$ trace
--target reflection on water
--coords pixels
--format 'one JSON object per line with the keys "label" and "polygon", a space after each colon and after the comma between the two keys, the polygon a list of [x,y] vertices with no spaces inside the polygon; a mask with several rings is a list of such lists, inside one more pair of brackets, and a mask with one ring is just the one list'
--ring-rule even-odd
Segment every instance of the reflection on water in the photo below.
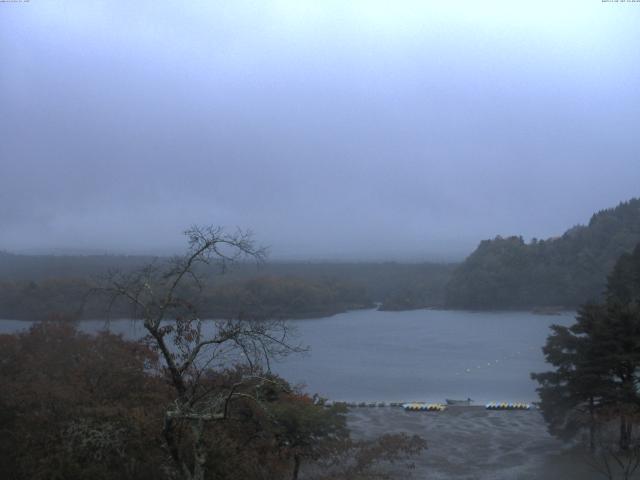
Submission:
{"label": "reflection on water", "polygon": [[[530,372],[547,370],[541,350],[549,331],[548,326],[554,323],[567,325],[573,322],[574,313],[567,312],[559,316],[542,316],[524,312],[478,312],[423,310],[400,312],[383,312],[372,310],[360,310],[319,319],[291,321],[300,342],[310,347],[310,353],[290,357],[272,365],[273,369],[293,383],[305,383],[308,390],[336,400],[407,401],[411,400],[442,401],[446,398],[471,398],[478,403],[493,401],[536,401],[535,384],[529,377]],[[142,326],[136,322],[121,320],[109,322],[109,328],[131,339],[144,334]],[[0,332],[8,332],[27,327],[29,323],[5,320],[0,322]],[[96,331],[106,327],[103,321],[82,322],[82,330]]]}

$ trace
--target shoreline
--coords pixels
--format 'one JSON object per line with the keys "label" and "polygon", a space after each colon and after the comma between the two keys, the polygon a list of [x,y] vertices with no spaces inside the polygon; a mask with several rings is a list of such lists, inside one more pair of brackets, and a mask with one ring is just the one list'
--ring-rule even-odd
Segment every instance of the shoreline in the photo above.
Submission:
{"label": "shoreline", "polygon": [[[473,309],[465,308],[458,308],[442,306],[426,306],[413,308],[397,309],[385,309],[383,304],[377,304],[373,306],[367,306],[352,308],[328,308],[325,310],[319,310],[303,312],[289,316],[281,315],[282,314],[264,318],[270,319],[300,321],[305,320],[315,320],[329,318],[352,312],[362,312],[403,313],[421,311],[429,312],[431,311],[477,313],[527,313],[542,317],[556,316],[575,315],[577,309],[566,307],[540,307],[484,309],[480,308]],[[70,318],[65,321],[76,322],[131,320],[124,318],[93,317],[89,318]],[[48,319],[5,318],[0,318],[0,322],[7,321],[31,322],[46,321]],[[215,320],[216,318],[208,316],[202,320]],[[218,318],[227,318],[227,316],[221,316]]]}
{"label": "shoreline", "polygon": [[407,412],[400,408],[365,408],[349,409],[347,416],[349,428],[354,438],[367,439],[389,433],[417,434],[425,438],[429,448],[413,461],[415,469],[411,478],[427,478],[437,480],[459,479],[470,480],[536,480],[540,478],[547,480],[594,480],[602,477],[585,465],[581,451],[575,449],[574,445],[564,443],[549,434],[541,414],[538,409],[503,411],[488,410],[480,406],[455,406],[440,412]]}

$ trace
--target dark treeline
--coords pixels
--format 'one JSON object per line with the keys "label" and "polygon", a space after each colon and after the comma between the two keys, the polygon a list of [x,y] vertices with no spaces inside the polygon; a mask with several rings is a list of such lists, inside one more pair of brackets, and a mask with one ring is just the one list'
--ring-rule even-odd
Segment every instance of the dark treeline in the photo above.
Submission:
{"label": "dark treeline", "polygon": [[591,300],[600,300],[604,291],[607,276],[621,254],[630,252],[640,240],[640,199],[633,199],[617,206],[594,214],[586,226],[576,226],[565,232],[561,237],[544,240],[533,239],[529,244],[520,237],[497,238],[481,242],[477,249],[457,268],[447,286],[446,303],[451,308],[525,308],[554,306],[572,308]]}
{"label": "dark treeline", "polygon": [[407,310],[432,307],[445,307],[445,287],[451,276],[456,264],[407,264],[403,265],[395,265],[395,269],[389,269],[386,273],[385,283],[383,283],[385,290],[380,292],[378,298],[382,298],[380,310]]}
{"label": "dark treeline", "polygon": [[7,252],[0,252],[0,280],[31,281],[37,282],[50,279],[85,278],[90,278],[102,275],[109,271],[116,270],[129,271],[147,264],[153,261],[155,257],[149,256],[107,255],[20,255]]}
{"label": "dark treeline", "polygon": [[[222,276],[216,266],[205,272],[212,280],[203,292],[190,292],[190,297],[199,299],[199,312],[208,317],[267,316],[282,318],[306,318],[330,315],[352,309],[371,308],[375,302],[382,303],[386,309],[399,309],[443,306],[445,285],[455,265],[434,263],[406,264],[390,262],[381,263],[298,263],[269,262],[265,264],[237,263]],[[74,318],[101,318],[106,314],[105,300],[99,296],[88,294],[101,277],[112,271],[129,272],[153,261],[153,257],[135,256],[31,256],[0,253],[0,318],[25,319],[44,319],[53,312]],[[115,317],[128,315],[128,310],[123,305],[116,304],[110,307],[110,314]]]}
{"label": "dark treeline", "polygon": [[[305,318],[329,315],[352,309],[369,308],[374,305],[362,287],[335,281],[313,281],[290,277],[258,277],[245,281],[227,282],[205,287],[201,290],[191,287],[191,291],[182,293],[191,298],[204,318]],[[93,289],[97,283],[89,279],[63,278],[35,281],[0,281],[0,318],[27,320],[45,320],[52,314],[74,319],[121,318],[131,316],[130,307],[120,302],[111,303],[109,299]]]}

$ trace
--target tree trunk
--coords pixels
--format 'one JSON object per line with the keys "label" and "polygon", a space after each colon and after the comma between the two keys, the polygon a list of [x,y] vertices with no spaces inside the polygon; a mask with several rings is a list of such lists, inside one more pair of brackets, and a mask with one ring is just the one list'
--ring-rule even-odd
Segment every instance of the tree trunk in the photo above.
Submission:
{"label": "tree trunk", "polygon": [[632,427],[632,423],[627,421],[626,417],[623,415],[621,415],[620,420],[620,436],[619,445],[621,450],[625,451],[629,450],[631,442]]}
{"label": "tree trunk", "polygon": [[176,466],[180,471],[185,479],[190,479],[190,472],[188,468],[182,460],[175,436],[175,431],[174,430],[175,426],[172,419],[165,417],[163,431],[163,435],[171,456]]}
{"label": "tree trunk", "polygon": [[192,429],[194,436],[194,463],[193,480],[204,480],[207,456],[207,451],[203,442],[202,437],[204,425],[203,420],[199,419],[192,423]]}
{"label": "tree trunk", "polygon": [[300,465],[301,463],[301,459],[299,455],[294,455],[294,467],[293,471],[292,480],[297,480],[298,478]]}
{"label": "tree trunk", "polygon": [[595,430],[596,426],[595,419],[595,411],[594,400],[592,396],[589,400],[590,426],[589,424],[589,448],[591,453],[595,452]]}

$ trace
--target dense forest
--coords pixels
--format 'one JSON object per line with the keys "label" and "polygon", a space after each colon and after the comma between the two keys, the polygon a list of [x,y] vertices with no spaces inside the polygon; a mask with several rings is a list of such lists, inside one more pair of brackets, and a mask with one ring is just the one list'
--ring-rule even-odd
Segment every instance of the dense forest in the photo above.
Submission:
{"label": "dense forest", "polygon": [[[217,267],[207,267],[204,272],[210,280],[202,291],[189,293],[191,298],[197,299],[199,310],[203,316],[224,318],[242,316],[249,317],[304,318],[325,316],[353,309],[372,308],[378,302],[386,309],[422,308],[432,306],[442,306],[444,301],[444,287],[455,265],[432,263],[340,263],[268,262],[260,264],[241,261],[223,272]],[[108,310],[112,317],[128,316],[129,312],[126,306],[118,304],[108,307],[106,299],[90,292],[109,271],[130,272],[147,264],[164,260],[152,257],[104,255],[85,256],[23,255],[0,253],[0,318],[23,319],[43,319],[54,313],[69,318],[101,318]]]}
{"label": "dense forest", "polygon": [[518,308],[557,307],[572,308],[590,300],[599,300],[604,292],[608,274],[621,254],[630,252],[640,240],[640,199],[634,199],[594,214],[586,226],[579,225],[567,230],[561,237],[544,240],[533,239],[527,244],[522,237],[497,238],[481,242],[477,249],[460,265],[456,268],[446,288],[446,305],[452,308]]}

